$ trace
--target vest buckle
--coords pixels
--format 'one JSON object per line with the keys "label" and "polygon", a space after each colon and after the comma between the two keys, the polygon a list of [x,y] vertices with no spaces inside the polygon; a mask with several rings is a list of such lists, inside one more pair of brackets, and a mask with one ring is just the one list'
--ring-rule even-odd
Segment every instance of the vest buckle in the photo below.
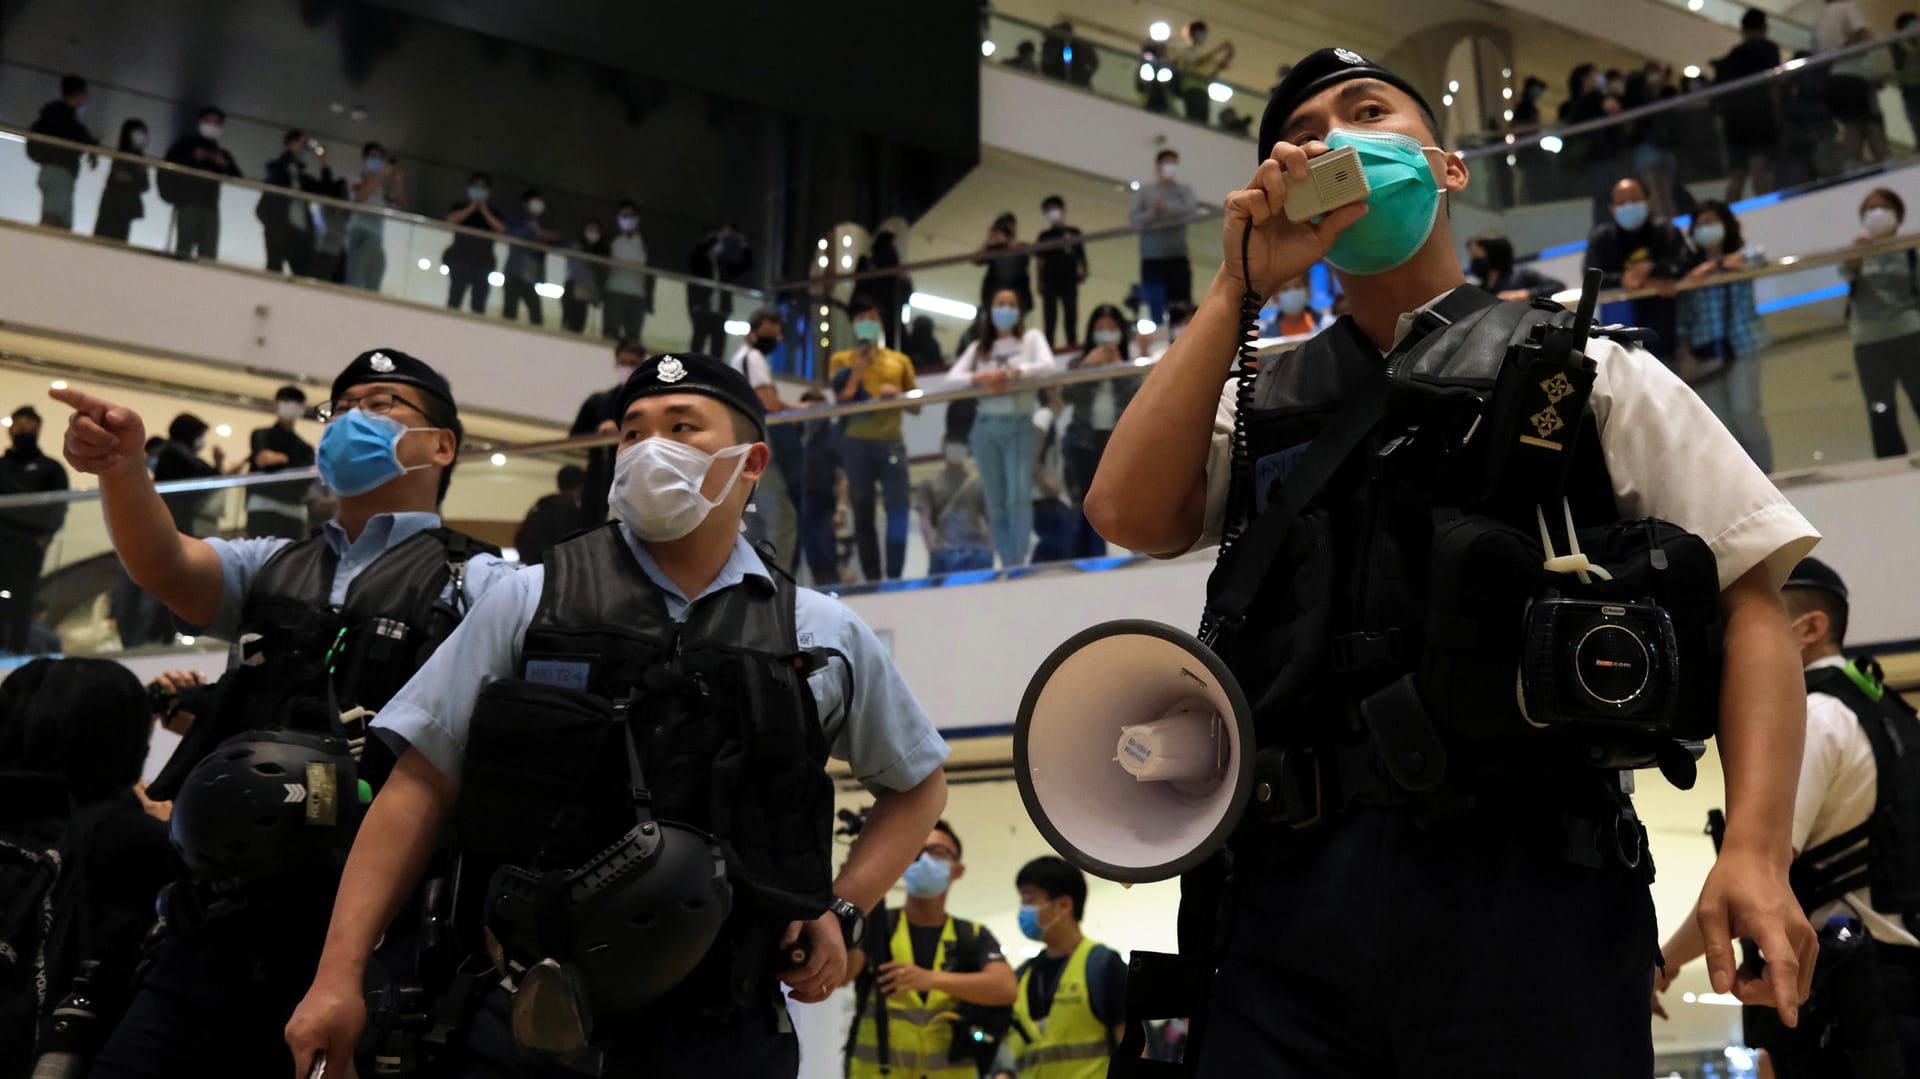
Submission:
{"label": "vest buckle", "polygon": [[1294,747],[1289,749],[1264,751],[1257,755],[1255,766],[1254,807],[1263,823],[1306,831],[1319,825],[1326,820],[1325,791],[1320,755],[1309,747]]}
{"label": "vest buckle", "polygon": [[1360,631],[1338,635],[1332,639],[1329,657],[1332,670],[1342,674],[1366,672],[1400,664],[1403,659],[1403,633],[1397,628],[1380,631]]}

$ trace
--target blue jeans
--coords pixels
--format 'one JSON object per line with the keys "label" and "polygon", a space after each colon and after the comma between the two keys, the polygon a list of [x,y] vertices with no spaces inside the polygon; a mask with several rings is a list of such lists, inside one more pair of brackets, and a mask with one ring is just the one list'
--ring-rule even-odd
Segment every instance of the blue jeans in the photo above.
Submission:
{"label": "blue jeans", "polygon": [[841,442],[842,464],[847,477],[856,539],[863,576],[870,581],[883,579],[876,523],[874,486],[878,484],[886,515],[885,579],[898,579],[903,573],[910,514],[907,452],[903,440],[884,440],[847,437]]}
{"label": "blue jeans", "polygon": [[994,545],[1004,568],[1025,565],[1032,545],[1033,522],[1031,498],[1035,457],[1035,432],[1030,416],[1023,412],[1012,415],[978,415],[969,440],[981,482]]}
{"label": "blue jeans", "polygon": [[989,570],[994,569],[994,551],[985,547],[954,547],[929,551],[929,575],[938,575],[966,571]]}

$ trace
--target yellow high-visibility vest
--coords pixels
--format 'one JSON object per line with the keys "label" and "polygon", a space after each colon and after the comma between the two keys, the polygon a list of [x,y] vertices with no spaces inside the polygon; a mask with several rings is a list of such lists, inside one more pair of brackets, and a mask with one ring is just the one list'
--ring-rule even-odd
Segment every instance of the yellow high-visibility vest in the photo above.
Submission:
{"label": "yellow high-visibility vest", "polygon": [[1015,1020],[1009,1038],[1019,1079],[1104,1079],[1108,1073],[1110,1031],[1093,1012],[1087,972],[1089,956],[1096,943],[1084,937],[1065,964],[1046,1019],[1034,1020],[1029,1009],[1029,984],[1032,974],[1031,966],[1021,977],[1015,1004]]}
{"label": "yellow high-visibility vest", "polygon": [[[858,1019],[849,1070],[850,1079],[977,1079],[978,1070],[971,1062],[953,1063],[949,1059],[952,1035],[951,1020],[956,1017],[959,1000],[943,992],[902,992],[886,999],[887,1054],[881,1058],[878,1025],[869,1008]],[[909,964],[915,963],[907,918],[902,910],[897,919],[890,946],[892,961]],[[950,915],[941,931],[931,970],[943,970],[948,950],[958,942],[954,919]]]}

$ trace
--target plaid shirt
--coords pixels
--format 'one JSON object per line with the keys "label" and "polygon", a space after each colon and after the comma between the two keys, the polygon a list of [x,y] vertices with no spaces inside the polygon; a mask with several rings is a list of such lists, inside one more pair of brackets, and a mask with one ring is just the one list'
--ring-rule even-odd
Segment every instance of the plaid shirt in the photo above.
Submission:
{"label": "plaid shirt", "polygon": [[[1678,299],[1676,328],[1681,341],[1696,349],[1704,349],[1722,339],[1729,341],[1735,357],[1742,358],[1756,355],[1770,344],[1770,337],[1757,310],[1752,280],[1743,280],[1722,285],[1702,287],[1681,292]],[[1760,261],[1749,254],[1747,266],[1757,266]]]}

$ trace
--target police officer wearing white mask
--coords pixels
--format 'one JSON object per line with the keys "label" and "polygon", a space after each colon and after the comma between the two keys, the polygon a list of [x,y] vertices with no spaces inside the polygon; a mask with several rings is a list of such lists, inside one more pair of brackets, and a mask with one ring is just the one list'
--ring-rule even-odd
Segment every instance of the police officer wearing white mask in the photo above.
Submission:
{"label": "police officer wearing white mask", "polygon": [[[617,521],[559,545],[484,603],[382,713],[378,722],[411,746],[371,809],[348,863],[317,979],[286,1030],[300,1077],[321,1051],[336,1078],[365,1024],[361,970],[452,816],[464,869],[455,911],[483,909],[493,961],[515,976],[521,998],[488,992],[466,1039],[475,1075],[540,1075],[515,1050],[535,1047],[518,1022],[531,968],[569,971],[587,1047],[603,1075],[796,1075],[799,1055],[778,983],[800,1001],[821,1001],[843,982],[848,942],[862,939],[865,915],[919,855],[945,803],[945,744],[907,689],[873,632],[839,602],[796,586],[740,538],[742,511],[769,463],[763,407],[746,378],[710,356],[671,353],[642,362],[621,391],[621,438],[610,499]],[[695,851],[693,880],[658,872],[625,874],[641,887],[692,890],[666,908],[627,893],[569,904],[548,890],[529,934],[502,911],[530,908],[508,894],[512,880],[548,880],[660,835],[660,850]],[[824,770],[828,754],[845,760],[876,799],[867,824],[837,876],[831,872],[832,789]],[[729,911],[722,926],[702,919],[712,910]]]}

